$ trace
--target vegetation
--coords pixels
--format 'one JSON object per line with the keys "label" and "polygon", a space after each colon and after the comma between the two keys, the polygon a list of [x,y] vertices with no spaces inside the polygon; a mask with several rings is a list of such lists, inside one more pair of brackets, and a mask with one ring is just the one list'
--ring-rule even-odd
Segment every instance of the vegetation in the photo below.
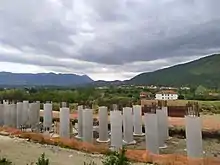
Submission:
{"label": "vegetation", "polygon": [[[70,109],[76,109],[78,104],[85,105],[95,109],[99,106],[106,106],[111,108],[113,104],[118,104],[119,107],[131,106],[131,104],[140,104],[140,93],[145,92],[149,94],[150,99],[154,99],[155,93],[161,90],[160,88],[151,88],[147,86],[105,86],[103,87],[92,87],[70,88],[49,88],[43,87],[39,88],[35,88],[5,89],[0,89],[0,100],[15,100],[20,101],[24,100],[35,101],[41,101],[43,104],[47,101],[53,101],[53,110],[59,110],[60,102],[64,101],[69,103]],[[199,100],[200,105],[202,110],[206,112],[220,113],[220,90],[208,88],[200,85],[196,88],[184,89],[180,88],[172,89],[178,92],[181,102],[177,101],[178,105],[186,104],[187,100]]]}
{"label": "vegetation", "polygon": [[202,85],[209,88],[216,88],[220,89],[220,70],[218,69],[220,65],[220,54],[217,54],[206,57],[184,64],[182,64],[167,68],[159,70],[153,72],[143,73],[139,75],[135,76],[135,77],[128,81],[128,83],[133,84],[143,84],[148,85],[155,84],[153,85],[174,86],[180,86],[178,87],[185,86],[195,87],[201,85]]}
{"label": "vegetation", "polygon": [[126,153],[126,149],[123,147],[121,151],[122,152],[118,152],[114,151],[116,152],[111,152],[106,158],[105,160],[104,158],[103,165],[130,165],[130,161],[129,163],[128,159],[125,154]]}
{"label": "vegetation", "polygon": [[45,158],[45,154],[43,153],[40,158],[39,157],[37,162],[36,165],[49,165],[49,159]]}
{"label": "vegetation", "polygon": [[[103,165],[130,165],[130,163],[127,158],[125,154],[126,150],[124,146],[120,152],[111,152],[107,155],[103,161]],[[38,162],[37,160],[36,165],[49,165],[49,159],[46,158],[44,153],[38,158]],[[1,159],[0,160],[0,165],[12,165],[12,162],[6,159],[7,158],[3,158]],[[92,162],[89,163],[85,162],[84,161],[84,165],[96,165],[96,163],[92,161]]]}
{"label": "vegetation", "polygon": [[5,158],[1,158],[0,161],[0,165],[12,165],[12,162]]}

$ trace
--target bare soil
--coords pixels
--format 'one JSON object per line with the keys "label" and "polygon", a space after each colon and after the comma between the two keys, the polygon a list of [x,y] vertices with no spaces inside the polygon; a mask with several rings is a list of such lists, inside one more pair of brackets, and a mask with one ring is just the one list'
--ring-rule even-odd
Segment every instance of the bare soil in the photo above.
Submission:
{"label": "bare soil", "polygon": [[[36,162],[38,158],[43,153],[45,153],[46,157],[50,159],[50,165],[83,165],[85,161],[86,162],[89,163],[93,161],[94,162],[98,165],[102,165],[103,155],[86,154],[86,153],[81,152],[73,150],[61,148],[56,146],[45,145],[29,142],[27,140],[16,138],[11,138],[7,136],[0,136],[0,157],[4,157],[8,159],[14,163],[16,165],[24,165],[29,164],[29,165],[33,162]],[[141,165],[141,163],[134,163],[137,165]]]}

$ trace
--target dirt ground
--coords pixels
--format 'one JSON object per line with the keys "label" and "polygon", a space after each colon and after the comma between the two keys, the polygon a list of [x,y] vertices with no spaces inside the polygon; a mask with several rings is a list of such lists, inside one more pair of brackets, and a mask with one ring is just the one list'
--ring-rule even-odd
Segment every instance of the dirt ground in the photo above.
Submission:
{"label": "dirt ground", "polygon": [[[32,162],[36,162],[38,157],[43,153],[45,153],[46,157],[50,159],[50,165],[83,165],[84,163],[85,162],[89,163],[92,161],[98,164],[99,165],[103,164],[101,163],[103,156],[101,155],[96,155],[88,154],[77,151],[62,148],[55,146],[44,145],[38,144],[37,143],[27,142],[27,140],[15,138],[11,138],[7,136],[0,136],[0,157],[5,157],[11,161],[16,165],[24,165],[28,163],[30,164]],[[143,165],[140,163],[133,163],[137,165]]]}
{"label": "dirt ground", "polygon": [[[160,154],[173,154],[173,153],[177,154],[186,155],[187,154],[186,147],[186,141],[185,139],[175,138],[177,137],[173,137],[166,142],[167,148],[163,149],[160,149]],[[220,140],[214,139],[203,139],[203,143],[204,157],[216,157],[220,158]],[[143,149],[143,151],[146,147],[145,141],[145,137],[138,137],[140,138],[135,138],[135,139],[137,143],[136,145],[131,145],[127,147],[130,149]]]}

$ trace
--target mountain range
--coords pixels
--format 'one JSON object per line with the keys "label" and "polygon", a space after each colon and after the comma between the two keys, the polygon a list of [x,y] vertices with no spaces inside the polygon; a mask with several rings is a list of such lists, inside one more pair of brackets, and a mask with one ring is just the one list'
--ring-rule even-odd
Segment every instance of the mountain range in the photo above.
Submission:
{"label": "mountain range", "polygon": [[208,56],[186,63],[177,65],[171,67],[158,70],[151,72],[143,73],[136,76],[129,80],[128,79],[128,83],[135,84],[155,85],[174,86],[195,86],[202,85],[208,87],[220,88],[220,54],[216,54]]}
{"label": "mountain range", "polygon": [[93,82],[93,80],[89,77],[86,75],[82,75],[82,76],[74,74],[65,74],[45,73],[39,73],[35,74],[27,73],[16,73],[4,72],[0,72],[0,85],[2,86],[6,85],[7,86],[69,86],[85,84]]}
{"label": "mountain range", "polygon": [[122,81],[117,80],[115,81],[101,81],[103,80],[96,81],[92,80],[89,76],[85,75],[67,74],[43,73],[34,74],[24,73],[20,73],[0,72],[0,87],[5,85],[10,86],[67,86],[90,85],[100,86],[107,85],[119,85],[123,84],[142,85],[148,85],[171,86],[179,87],[182,86],[195,86],[202,85],[208,87],[220,88],[220,54],[215,54],[213,55],[207,56],[187,63],[181,64],[166,68],[157,70],[152,72],[148,72],[142,73],[128,80]]}

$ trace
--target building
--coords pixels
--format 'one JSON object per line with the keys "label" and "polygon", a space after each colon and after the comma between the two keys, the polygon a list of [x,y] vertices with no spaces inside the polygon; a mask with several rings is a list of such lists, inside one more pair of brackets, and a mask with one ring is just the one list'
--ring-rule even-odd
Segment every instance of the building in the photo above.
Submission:
{"label": "building", "polygon": [[151,97],[151,93],[149,92],[140,92],[140,98],[143,99],[150,99]]}
{"label": "building", "polygon": [[156,100],[177,100],[178,98],[178,93],[172,90],[163,90],[161,91],[157,93],[156,92],[155,99]]}

